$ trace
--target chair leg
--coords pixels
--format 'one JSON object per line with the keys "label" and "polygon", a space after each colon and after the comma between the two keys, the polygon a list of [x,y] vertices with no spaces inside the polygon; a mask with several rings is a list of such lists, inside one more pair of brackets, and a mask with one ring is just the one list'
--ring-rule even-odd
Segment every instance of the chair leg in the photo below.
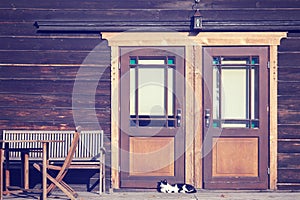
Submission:
{"label": "chair leg", "polygon": [[78,195],[73,188],[71,188],[68,184],[63,181],[60,182],[62,186],[63,185],[74,197],[78,197]]}
{"label": "chair leg", "polygon": [[[53,183],[52,183],[48,186],[47,191],[48,194],[52,192],[56,187],[57,186]],[[59,182],[61,182],[63,178],[67,172],[66,170],[60,177],[56,177],[55,179]]]}
{"label": "chair leg", "polygon": [[[56,187],[57,187],[63,191],[71,200],[75,199],[78,195],[70,186],[63,181],[59,179],[56,179],[51,176],[47,173],[47,177],[51,182],[51,183],[47,188],[47,194],[48,194]],[[39,171],[41,172],[41,166],[35,163],[33,166]]]}
{"label": "chair leg", "polygon": [[[57,180],[57,182],[58,182],[62,185],[71,193],[76,197],[78,196],[78,195],[73,188],[71,188],[68,184],[61,180],[62,181]],[[53,181],[48,187],[47,190],[47,194],[49,194],[57,187],[55,183],[54,185]]]}
{"label": "chair leg", "polygon": [[55,179],[49,175],[47,173],[47,178],[52,182],[60,189],[72,200],[76,200],[76,198],[77,197],[73,196],[74,195],[67,190],[69,189],[67,189],[60,183]]}
{"label": "chair leg", "polygon": [[106,172],[105,167],[105,154],[103,154],[103,164],[102,168],[103,172],[103,184],[102,182],[103,186],[102,187],[104,193],[106,191],[106,187],[105,176],[106,175],[105,170]]}
{"label": "chair leg", "polygon": [[103,169],[103,165],[100,159],[99,173],[99,195],[102,195],[103,183],[103,173],[102,175]]}
{"label": "chair leg", "polygon": [[105,193],[105,154],[101,153],[100,155],[100,159],[99,163],[100,161],[99,170],[99,195],[101,195],[104,191]]}

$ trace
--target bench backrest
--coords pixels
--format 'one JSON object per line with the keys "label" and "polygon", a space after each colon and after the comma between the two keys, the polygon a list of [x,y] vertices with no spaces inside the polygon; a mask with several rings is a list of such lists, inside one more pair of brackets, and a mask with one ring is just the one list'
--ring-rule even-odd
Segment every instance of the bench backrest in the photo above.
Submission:
{"label": "bench backrest", "polygon": [[[49,143],[49,160],[64,160],[66,157],[69,149],[71,145],[74,134],[74,130],[66,131],[50,131],[28,130],[3,130],[3,139],[6,140],[62,140],[66,142],[59,142]],[[103,130],[94,130],[90,131],[81,131],[80,138],[77,149],[74,156],[73,160],[80,160],[95,161],[99,160],[100,153],[102,148],[104,147],[104,143],[103,139],[104,135]],[[41,148],[41,143],[9,143],[9,148]],[[30,159],[41,159],[42,155],[39,151],[35,152],[30,152]],[[20,152],[15,152],[11,151],[10,154],[10,159],[12,160],[20,158]]]}

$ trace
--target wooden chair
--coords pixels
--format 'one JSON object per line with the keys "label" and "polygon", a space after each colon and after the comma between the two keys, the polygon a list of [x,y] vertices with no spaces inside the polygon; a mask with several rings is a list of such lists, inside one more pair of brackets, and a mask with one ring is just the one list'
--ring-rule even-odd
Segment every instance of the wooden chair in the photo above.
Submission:
{"label": "wooden chair", "polygon": [[[47,169],[59,171],[55,177],[54,177],[49,174],[47,174],[47,178],[51,181],[51,183],[47,188],[47,193],[48,195],[57,187],[68,196],[71,200],[75,200],[78,195],[77,194],[74,189],[73,189],[67,184],[63,181],[63,179],[67,173],[70,166],[75,153],[76,149],[77,148],[80,136],[80,127],[77,127],[75,131],[73,139],[66,158],[62,166],[53,165],[49,164],[47,165]],[[38,171],[42,172],[42,168],[41,164],[34,163],[34,165],[33,165]]]}

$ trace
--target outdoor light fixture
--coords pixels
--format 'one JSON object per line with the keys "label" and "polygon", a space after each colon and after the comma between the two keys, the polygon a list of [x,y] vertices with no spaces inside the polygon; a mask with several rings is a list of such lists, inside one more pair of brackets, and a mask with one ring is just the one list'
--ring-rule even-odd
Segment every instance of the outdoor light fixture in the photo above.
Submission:
{"label": "outdoor light fixture", "polygon": [[203,17],[200,12],[199,9],[197,9],[193,17],[193,23],[194,21],[193,26],[194,30],[197,30],[202,29],[202,19]]}
{"label": "outdoor light fixture", "polygon": [[195,4],[193,6],[193,10],[194,8],[195,12],[193,16],[193,29],[196,30],[201,30],[202,28],[202,19],[203,17],[201,13],[200,14],[199,6],[200,0],[195,0]]}

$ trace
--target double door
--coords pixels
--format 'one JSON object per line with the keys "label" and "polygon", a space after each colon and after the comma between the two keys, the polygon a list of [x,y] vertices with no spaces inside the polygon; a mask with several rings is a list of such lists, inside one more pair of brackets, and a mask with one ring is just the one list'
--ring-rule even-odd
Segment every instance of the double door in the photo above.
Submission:
{"label": "double door", "polygon": [[[203,90],[201,102],[203,110],[202,121],[203,141],[202,145],[203,171],[203,188],[208,189],[268,189],[268,154],[269,150],[268,143],[268,92],[268,47],[203,47],[203,63],[198,63],[203,65],[202,84]],[[185,103],[186,99],[185,95],[185,47],[165,47],[161,48],[155,47],[120,47],[121,56],[120,63],[120,147],[120,187],[125,188],[156,188],[157,181],[165,179],[172,183],[185,181],[185,134]]]}

